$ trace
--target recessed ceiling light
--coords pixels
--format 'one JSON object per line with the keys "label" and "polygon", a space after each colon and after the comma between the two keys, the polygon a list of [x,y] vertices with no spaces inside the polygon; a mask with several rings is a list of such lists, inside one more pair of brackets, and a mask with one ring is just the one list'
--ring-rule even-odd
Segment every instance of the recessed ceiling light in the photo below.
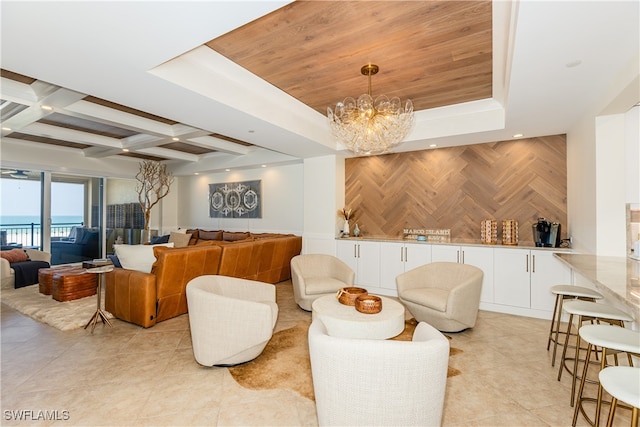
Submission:
{"label": "recessed ceiling light", "polygon": [[266,168],[268,166],[264,164],[260,166],[263,168]]}
{"label": "recessed ceiling light", "polygon": [[429,147],[433,148],[437,147],[437,144],[430,144]]}
{"label": "recessed ceiling light", "polygon": [[513,137],[514,138],[520,138],[524,136],[522,133],[516,133],[518,134],[514,134]]}
{"label": "recessed ceiling light", "polygon": [[226,172],[229,172],[231,170],[229,169],[225,169]]}
{"label": "recessed ceiling light", "polygon": [[194,175],[199,175],[199,173],[197,172],[195,172]]}
{"label": "recessed ceiling light", "polygon": [[174,141],[178,141],[181,140],[177,137],[173,137],[172,140]]}
{"label": "recessed ceiling light", "polygon": [[10,131],[13,130],[9,127],[2,127],[2,130],[6,131]]}
{"label": "recessed ceiling light", "polygon": [[123,148],[122,151],[125,152],[129,152],[129,149],[125,148]]}
{"label": "recessed ceiling light", "polygon": [[50,111],[54,108],[48,105],[43,105],[40,107],[44,110]]}

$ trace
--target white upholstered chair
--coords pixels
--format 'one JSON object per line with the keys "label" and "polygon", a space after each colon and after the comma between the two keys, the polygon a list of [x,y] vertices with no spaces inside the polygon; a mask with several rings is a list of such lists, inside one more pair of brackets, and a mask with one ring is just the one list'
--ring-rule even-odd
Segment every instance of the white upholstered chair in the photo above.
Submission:
{"label": "white upholstered chair", "polygon": [[441,424],[448,368],[449,342],[439,331],[425,323],[419,323],[411,341],[348,339],[329,336],[321,320],[315,319],[311,325],[308,334],[311,366],[319,426],[355,426],[360,425],[437,426]]}
{"label": "white upholstered chair", "polygon": [[322,296],[330,294],[335,294],[340,288],[353,286],[355,278],[355,274],[351,268],[334,256],[323,254],[305,254],[296,256],[291,261],[291,274],[295,301],[304,310],[311,311],[313,301]]}
{"label": "white upholstered chair", "polygon": [[483,279],[483,271],[475,266],[450,262],[435,262],[415,268],[396,277],[398,296],[417,321],[425,321],[440,331],[451,332],[457,332],[475,326],[479,305]]}
{"label": "white upholstered chair", "polygon": [[278,314],[278,308],[276,301],[275,286],[267,283],[218,275],[205,275],[193,279],[186,285],[186,292],[194,356],[198,363],[205,366],[220,365],[224,366],[233,365],[249,361],[260,355],[271,338]]}

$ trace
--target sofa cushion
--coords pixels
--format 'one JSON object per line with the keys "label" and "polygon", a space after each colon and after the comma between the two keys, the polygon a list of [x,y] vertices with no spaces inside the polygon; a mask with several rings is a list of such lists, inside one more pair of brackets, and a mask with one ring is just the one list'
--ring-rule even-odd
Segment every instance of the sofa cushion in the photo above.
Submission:
{"label": "sofa cushion", "polygon": [[199,229],[198,232],[198,240],[222,240],[222,230],[205,230]]}
{"label": "sofa cushion", "polygon": [[150,273],[152,266],[156,259],[153,250],[154,247],[161,246],[174,247],[174,243],[165,243],[167,244],[153,245],[114,245],[115,253],[124,269],[135,270],[143,272]]}
{"label": "sofa cushion", "polygon": [[191,233],[187,234],[178,232],[171,232],[169,236],[168,243],[174,243],[174,247],[177,248],[184,247],[188,246],[191,238]]}
{"label": "sofa cushion", "polygon": [[323,294],[332,293],[341,288],[345,286],[345,283],[339,280],[329,277],[320,277],[316,278],[309,278],[305,279],[306,288],[305,289],[306,293],[310,295]]}
{"label": "sofa cushion", "polygon": [[19,249],[15,248],[17,249],[13,249],[6,251],[0,251],[0,257],[5,259],[10,263],[24,262],[29,260],[28,256],[24,250],[25,249]]}
{"label": "sofa cushion", "polygon": [[227,241],[233,241],[244,240],[250,237],[250,233],[246,232],[230,232],[224,231],[222,234],[222,240]]}
{"label": "sofa cushion", "polygon": [[446,312],[448,297],[450,292],[447,290],[435,288],[417,288],[415,289],[411,289],[403,292],[402,299],[407,301],[442,312]]}

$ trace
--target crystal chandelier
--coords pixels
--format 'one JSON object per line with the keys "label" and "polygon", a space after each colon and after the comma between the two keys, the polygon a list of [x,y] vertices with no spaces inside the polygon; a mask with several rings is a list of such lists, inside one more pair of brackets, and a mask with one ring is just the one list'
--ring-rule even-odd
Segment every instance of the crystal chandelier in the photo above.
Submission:
{"label": "crystal chandelier", "polygon": [[371,76],[376,74],[379,70],[379,66],[372,64],[361,67],[361,73],[368,76],[368,93],[360,96],[357,101],[350,97],[336,104],[335,111],[330,108],[326,109],[333,136],[350,150],[357,155],[383,154],[389,151],[401,142],[413,125],[413,105],[411,100],[407,100],[404,108],[398,96],[391,99],[384,95],[380,95],[374,100],[371,94]]}

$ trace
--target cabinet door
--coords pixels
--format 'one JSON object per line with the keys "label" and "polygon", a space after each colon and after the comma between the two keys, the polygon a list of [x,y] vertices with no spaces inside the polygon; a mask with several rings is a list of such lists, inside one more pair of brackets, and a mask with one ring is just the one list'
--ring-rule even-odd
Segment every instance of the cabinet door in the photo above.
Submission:
{"label": "cabinet door", "polygon": [[572,273],[570,268],[553,256],[553,252],[541,250],[531,250],[531,308],[540,310],[553,311],[555,300],[555,295],[550,292],[550,288],[555,285],[561,284],[568,285],[572,284]]}
{"label": "cabinet door", "polygon": [[530,259],[531,255],[529,250],[500,248],[494,248],[494,303],[526,308],[530,308]]}
{"label": "cabinet door", "polygon": [[422,243],[405,243],[404,264],[404,271],[408,271],[415,268],[426,264],[432,262],[432,253],[431,251],[432,247],[430,244]]}
{"label": "cabinet door", "polygon": [[482,289],[480,298],[481,302],[494,303],[494,254],[493,247],[467,246],[461,246],[461,260],[466,264],[475,266],[481,269],[484,272]]}
{"label": "cabinet door", "polygon": [[456,246],[437,244],[433,244],[431,250],[431,262],[460,262],[460,247]]}
{"label": "cabinet door", "polygon": [[339,239],[336,243],[336,256],[342,261],[346,264],[356,273],[357,271],[357,241],[351,241],[345,240],[341,241]]}
{"label": "cabinet door", "polygon": [[385,242],[380,242],[380,260],[382,261],[380,265],[380,287],[388,289],[396,289],[395,278],[406,270],[404,261],[405,257],[405,246],[403,243]]}
{"label": "cabinet door", "polygon": [[380,242],[361,241],[357,243],[357,248],[358,264],[356,272],[356,283],[366,288],[367,286],[380,287]]}

